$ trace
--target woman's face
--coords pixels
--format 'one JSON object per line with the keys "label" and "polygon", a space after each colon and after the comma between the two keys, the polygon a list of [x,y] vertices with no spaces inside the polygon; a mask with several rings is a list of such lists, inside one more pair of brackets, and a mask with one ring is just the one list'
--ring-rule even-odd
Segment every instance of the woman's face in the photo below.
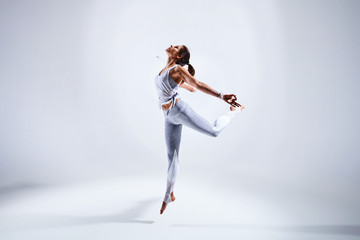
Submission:
{"label": "woman's face", "polygon": [[181,58],[181,55],[179,54],[180,50],[182,47],[181,45],[174,45],[176,46],[171,45],[170,47],[166,49],[166,51],[169,57],[172,58]]}

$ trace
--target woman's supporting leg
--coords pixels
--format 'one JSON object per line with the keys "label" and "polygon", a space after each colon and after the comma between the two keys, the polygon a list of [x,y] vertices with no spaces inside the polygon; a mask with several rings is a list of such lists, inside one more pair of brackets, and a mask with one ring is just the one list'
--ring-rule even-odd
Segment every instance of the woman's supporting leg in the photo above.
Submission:
{"label": "woman's supporting leg", "polygon": [[224,128],[230,123],[232,119],[238,112],[239,111],[230,111],[219,117],[214,121],[214,124],[212,124],[207,120],[203,117],[198,114],[186,103],[186,106],[183,111],[176,116],[176,121],[181,124],[185,125],[193,129],[208,135],[210,136],[217,137]]}
{"label": "woman's supporting leg", "polygon": [[165,119],[165,136],[167,149],[168,161],[167,184],[165,196],[163,201],[167,203],[171,202],[171,198],[170,195],[173,190],[174,186],[177,176],[179,165],[179,161],[178,156],[181,138],[182,125],[180,124],[174,124],[169,121]]}

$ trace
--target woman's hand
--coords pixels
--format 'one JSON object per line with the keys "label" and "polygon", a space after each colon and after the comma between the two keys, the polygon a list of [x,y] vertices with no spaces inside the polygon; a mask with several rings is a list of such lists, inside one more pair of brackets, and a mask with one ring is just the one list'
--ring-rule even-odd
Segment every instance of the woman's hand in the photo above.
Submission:
{"label": "woman's hand", "polygon": [[236,102],[237,98],[235,94],[224,94],[222,98],[224,101],[231,105],[235,107],[239,107],[241,106],[240,104]]}

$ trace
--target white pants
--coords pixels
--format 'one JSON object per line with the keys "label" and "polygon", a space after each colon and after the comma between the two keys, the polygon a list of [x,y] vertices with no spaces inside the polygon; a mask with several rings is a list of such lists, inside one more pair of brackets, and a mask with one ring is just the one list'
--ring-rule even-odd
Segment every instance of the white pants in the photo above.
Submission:
{"label": "white pants", "polygon": [[163,110],[165,118],[165,135],[167,150],[168,161],[167,184],[165,196],[163,201],[167,203],[171,202],[170,194],[173,191],[175,182],[177,177],[179,166],[179,161],[178,156],[181,138],[182,126],[184,125],[202,133],[206,134],[213,137],[217,137],[222,130],[230,123],[231,119],[235,116],[238,111],[230,111],[215,120],[213,125],[204,118],[196,113],[186,102],[180,99],[173,107],[166,111]]}

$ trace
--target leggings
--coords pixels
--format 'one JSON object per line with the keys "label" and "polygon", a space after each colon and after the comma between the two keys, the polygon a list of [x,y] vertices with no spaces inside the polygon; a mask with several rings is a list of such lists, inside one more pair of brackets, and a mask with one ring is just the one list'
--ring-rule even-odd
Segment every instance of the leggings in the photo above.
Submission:
{"label": "leggings", "polygon": [[179,167],[179,159],[178,157],[181,137],[182,127],[184,125],[204,134],[214,137],[217,137],[222,130],[229,124],[232,118],[236,115],[237,111],[230,111],[216,119],[213,124],[212,124],[204,118],[196,113],[186,102],[181,99],[169,110],[163,112],[165,119],[165,137],[167,150],[168,164],[166,192],[163,201],[167,203],[171,202],[170,194],[173,191]]}

